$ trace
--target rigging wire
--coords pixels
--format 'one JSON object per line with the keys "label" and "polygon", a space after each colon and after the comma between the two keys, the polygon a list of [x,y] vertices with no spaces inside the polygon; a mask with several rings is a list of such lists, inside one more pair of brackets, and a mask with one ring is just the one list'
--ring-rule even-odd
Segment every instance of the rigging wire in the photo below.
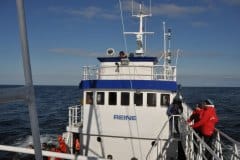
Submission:
{"label": "rigging wire", "polygon": [[123,17],[122,6],[121,0],[119,0],[119,2],[121,17],[122,26],[123,34],[124,44],[126,52],[128,53],[128,49],[126,39],[126,35],[124,34],[125,30]]}
{"label": "rigging wire", "polygon": [[[147,51],[147,37],[148,36],[144,35],[144,42],[145,40],[144,45],[144,49],[145,47],[144,52],[146,55]],[[145,19],[144,32],[147,30],[147,19]]]}
{"label": "rigging wire", "polygon": [[132,16],[133,14],[133,0],[132,1]]}
{"label": "rigging wire", "polygon": [[149,13],[152,14],[152,6],[151,8],[152,4],[151,0],[150,0],[149,5],[149,11],[150,9]]}
{"label": "rigging wire", "polygon": [[[126,35],[124,34],[125,30],[123,17],[122,6],[121,0],[119,0],[120,11],[121,15],[122,28],[123,32],[124,43],[126,52],[128,52],[126,39]],[[131,137],[133,136],[132,129],[129,121],[128,120],[129,133]],[[133,154],[134,155],[135,155],[135,151],[133,146],[133,142],[131,139],[130,144],[131,142],[131,147]],[[130,114],[129,109],[129,107],[127,107],[125,111],[126,111],[127,114]],[[130,78],[130,82],[131,88],[132,90],[132,82]],[[130,73],[130,70],[129,71]]]}

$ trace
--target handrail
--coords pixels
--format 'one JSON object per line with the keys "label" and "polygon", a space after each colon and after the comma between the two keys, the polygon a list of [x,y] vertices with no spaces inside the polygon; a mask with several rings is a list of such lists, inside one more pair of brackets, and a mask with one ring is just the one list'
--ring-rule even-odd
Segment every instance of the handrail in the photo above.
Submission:
{"label": "handrail", "polygon": [[[103,158],[95,157],[89,157],[80,155],[76,155],[64,153],[54,152],[42,150],[42,155],[49,157],[59,158],[71,160],[104,160]],[[0,150],[4,151],[20,153],[29,154],[34,155],[34,149],[20,147],[4,145],[0,145]]]}
{"label": "handrail", "polygon": [[[189,160],[190,159],[201,159],[206,160],[207,158],[205,154],[207,152],[209,152],[214,160],[223,160],[224,153],[227,154],[222,147],[222,142],[221,144],[217,146],[216,142],[221,142],[219,137],[216,141],[215,146],[211,146],[214,148],[212,148],[206,144],[204,140],[190,127],[184,117],[180,115],[174,115],[169,117],[169,119],[165,122],[158,135],[153,146],[152,146],[147,154],[146,159],[148,159],[153,150],[157,145],[157,148],[160,141],[161,141],[160,137],[167,124],[169,124],[170,119],[174,118],[179,117],[180,131],[181,136],[180,137],[185,153]],[[240,145],[240,143],[231,138],[221,131],[217,129],[216,130],[217,134],[219,134],[223,137],[225,138],[233,144],[232,146],[231,153],[227,156],[232,160],[239,160],[240,158],[238,152],[238,148]],[[162,149],[164,149],[160,146],[157,151],[157,157],[162,156],[162,157],[165,155],[160,155],[163,153]],[[169,140],[170,139],[174,138],[171,136],[169,136]],[[172,122],[174,123],[174,119]],[[174,124],[172,124],[173,126],[174,128]],[[172,134],[172,132],[169,133]]]}
{"label": "handrail", "polygon": [[239,160],[240,158],[239,154],[240,146],[240,142],[237,141],[233,139],[227,135],[223,132],[218,129],[215,129],[217,134],[217,136],[215,144],[217,153],[224,158],[225,154],[224,156],[223,151],[228,152],[230,151],[231,153],[230,152],[231,158],[231,160]]}
{"label": "handrail", "polygon": [[[145,66],[143,65],[129,65],[125,66],[125,65],[119,67],[115,65],[103,66],[97,67],[99,66],[93,65],[95,66],[83,66],[82,77],[83,80],[100,79],[103,77],[107,78],[105,77],[115,76],[120,78],[124,76],[129,76],[129,78],[134,79],[136,79],[136,77],[144,77],[149,78],[152,80],[170,80],[175,81],[176,79],[176,66],[170,66],[172,71],[173,72],[169,75],[164,75],[164,66],[162,65]],[[139,68],[151,69],[149,70],[150,71],[146,73],[142,73]],[[121,72],[120,68],[125,69],[129,69],[129,72]],[[108,71],[108,74],[103,73],[103,69],[104,71],[105,69],[109,69],[112,71]]]}
{"label": "handrail", "polygon": [[69,126],[77,126],[79,127],[83,124],[81,124],[83,120],[82,113],[83,113],[82,110],[82,106],[80,105],[77,105],[69,107]]}
{"label": "handrail", "polygon": [[228,135],[216,128],[215,129],[216,131],[220,133],[221,137],[222,136],[231,142],[240,146],[240,142],[239,142],[228,136]]}
{"label": "handrail", "polygon": [[177,115],[174,115],[170,116],[166,122],[165,122],[158,135],[155,141],[154,146],[153,144],[149,151],[146,157],[147,160],[154,147],[158,145],[159,141],[161,140],[160,137],[163,131],[167,125],[168,124],[169,124],[170,119],[173,119],[171,118]]}
{"label": "handrail", "polygon": [[[186,130],[181,132],[185,132],[186,133],[182,135],[182,138],[185,134],[185,139],[188,139],[189,136],[193,137],[194,135],[196,138],[196,140],[192,139],[192,141],[188,140],[189,141],[185,141],[186,144],[191,143],[195,143],[195,146],[197,143],[200,144],[195,147],[197,147],[198,151],[197,156],[200,156],[202,160],[203,159],[208,159],[205,156],[203,151],[205,150],[205,152],[208,151],[211,155],[214,160],[221,160],[221,159],[214,151],[214,149],[213,149],[205,143],[205,142],[193,129],[188,123],[184,117],[180,116],[181,120],[181,123],[179,123],[183,126],[180,128],[184,129],[185,128]],[[189,149],[192,153],[194,150],[193,145],[186,145],[186,149],[184,150],[189,151]],[[182,144],[184,141],[182,139]],[[190,146],[191,148],[188,147]]]}

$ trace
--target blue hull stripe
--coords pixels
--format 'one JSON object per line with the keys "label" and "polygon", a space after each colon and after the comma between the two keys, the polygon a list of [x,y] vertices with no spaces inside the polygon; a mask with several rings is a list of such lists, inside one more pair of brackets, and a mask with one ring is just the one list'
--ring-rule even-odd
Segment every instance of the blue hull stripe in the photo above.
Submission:
{"label": "blue hull stripe", "polygon": [[121,89],[143,89],[160,90],[177,91],[177,83],[174,81],[168,81],[150,80],[109,80],[82,80],[79,86],[80,89]]}

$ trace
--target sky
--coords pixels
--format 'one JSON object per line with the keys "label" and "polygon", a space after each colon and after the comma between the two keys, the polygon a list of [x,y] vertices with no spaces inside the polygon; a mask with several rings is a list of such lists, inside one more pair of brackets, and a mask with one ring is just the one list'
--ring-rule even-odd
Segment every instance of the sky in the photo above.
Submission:
{"label": "sky", "polygon": [[[171,45],[172,53],[176,55],[176,51],[180,49],[177,67],[177,76],[178,82],[184,86],[240,87],[240,0],[172,0],[106,0],[43,0],[39,1],[25,0],[25,10],[30,54],[33,78],[34,85],[72,85],[77,86],[81,79],[81,67],[87,65],[94,65],[99,64],[95,57],[106,56],[106,48],[113,48],[117,51],[133,52],[136,48],[135,39],[133,36],[126,36],[127,48],[124,42],[123,31],[138,31],[138,22],[136,18],[131,17],[132,11],[132,4],[134,4],[133,10],[135,13],[135,8],[139,3],[143,3],[148,10],[151,3],[152,17],[146,20],[145,30],[155,34],[147,36],[147,41],[146,56],[156,56],[160,57],[163,51],[163,31],[162,22],[165,21],[167,26],[172,29],[172,38]],[[0,84],[24,84],[24,76],[23,72],[16,5],[15,0],[0,0]],[[120,5],[122,9],[123,23],[121,18]]]}

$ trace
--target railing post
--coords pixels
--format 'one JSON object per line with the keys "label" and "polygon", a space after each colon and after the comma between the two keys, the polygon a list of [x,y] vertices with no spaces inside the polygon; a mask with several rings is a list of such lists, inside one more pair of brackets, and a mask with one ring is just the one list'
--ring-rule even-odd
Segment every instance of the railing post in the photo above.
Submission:
{"label": "railing post", "polygon": [[83,117],[84,119],[83,115],[84,117],[83,112],[83,108],[80,104],[80,110],[81,114],[80,112],[81,116],[80,114],[81,118],[81,122],[83,126]]}
{"label": "railing post", "polygon": [[[233,149],[233,154],[232,157],[233,155],[233,160],[238,160],[238,149],[236,144],[234,144]],[[231,157],[231,159],[232,159],[232,158]]]}
{"label": "railing post", "polygon": [[218,156],[219,157],[223,160],[222,151],[221,145],[220,140],[221,142],[220,137],[220,135],[218,131],[216,131],[217,136],[216,134],[215,148],[215,151]]}
{"label": "railing post", "polygon": [[86,80],[86,66],[83,66],[83,80]]}
{"label": "railing post", "polygon": [[78,122],[78,114],[77,116],[78,111],[77,113],[78,109],[76,105],[75,107],[75,124],[79,123]]}
{"label": "railing post", "polygon": [[99,79],[100,75],[99,77],[99,70],[100,69],[96,68],[96,79]]}
{"label": "railing post", "polygon": [[71,125],[71,107],[69,107],[68,112],[69,125],[70,127]]}

